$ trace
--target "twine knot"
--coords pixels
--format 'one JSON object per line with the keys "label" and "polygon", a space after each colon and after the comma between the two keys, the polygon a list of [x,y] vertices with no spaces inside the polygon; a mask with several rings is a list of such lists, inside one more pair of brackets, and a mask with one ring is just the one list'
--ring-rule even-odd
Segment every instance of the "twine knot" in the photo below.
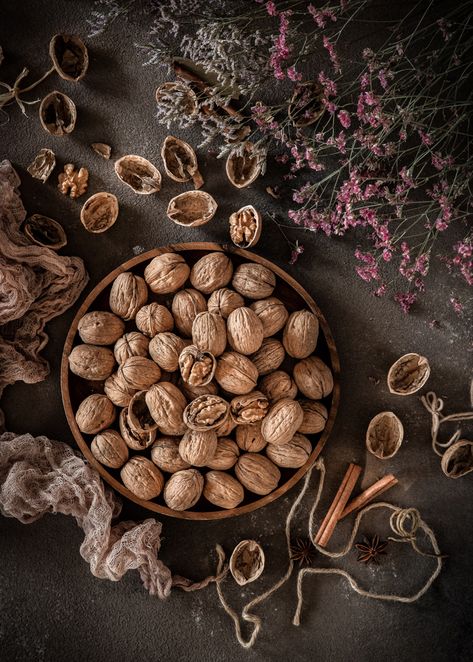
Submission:
{"label": "twine knot", "polygon": [[414,508],[399,508],[397,511],[393,512],[390,518],[390,526],[393,532],[401,538],[407,541],[415,540],[417,531],[419,527],[421,519],[419,511]]}

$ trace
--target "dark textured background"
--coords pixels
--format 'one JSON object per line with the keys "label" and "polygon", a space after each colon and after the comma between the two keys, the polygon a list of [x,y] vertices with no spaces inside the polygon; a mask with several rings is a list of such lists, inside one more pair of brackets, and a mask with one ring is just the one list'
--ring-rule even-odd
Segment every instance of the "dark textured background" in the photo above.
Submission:
{"label": "dark textured background", "polygon": [[[263,631],[253,651],[243,652],[234,639],[233,626],[219,605],[213,586],[195,594],[174,593],[165,603],[147,595],[134,571],[118,584],[95,579],[78,553],[83,534],[71,518],[49,516],[28,527],[6,518],[0,520],[0,659],[5,660],[91,661],[182,660],[333,660],[460,661],[473,659],[472,637],[473,589],[471,579],[473,505],[471,476],[457,481],[446,480],[430,447],[429,418],[416,396],[400,399],[388,394],[384,379],[390,363],[408,350],[427,354],[433,368],[429,386],[445,399],[446,411],[464,410],[468,405],[468,387],[472,369],[471,319],[455,317],[448,302],[453,283],[437,265],[430,274],[428,294],[410,316],[404,316],[393,302],[371,298],[364,284],[354,275],[352,253],[356,238],[341,241],[305,236],[306,253],[294,268],[287,265],[288,249],[276,227],[268,220],[257,252],[284,267],[308,289],[324,312],[336,338],[342,366],[342,399],[336,426],[324,453],[328,474],[322,509],[332,498],[349,460],[363,465],[362,487],[391,470],[401,482],[388,496],[399,505],[417,507],[436,532],[442,551],[449,555],[441,575],[428,594],[413,606],[382,603],[360,598],[339,578],[314,577],[307,580],[302,625],[297,629],[291,624],[295,603],[295,577],[257,612],[263,617]],[[206,153],[198,154],[207,188],[221,205],[211,225],[189,231],[169,223],[164,212],[168,199],[184,189],[165,178],[160,195],[139,197],[118,182],[113,172],[113,161],[104,161],[90,150],[89,142],[102,141],[112,144],[114,156],[136,152],[159,164],[160,145],[167,131],[155,121],[154,88],[165,77],[161,69],[142,66],[142,57],[133,44],[146,41],[146,17],[116,21],[103,36],[88,40],[91,59],[87,78],[78,85],[52,77],[38,89],[38,97],[55,88],[70,94],[78,106],[77,128],[69,138],[52,138],[41,129],[34,105],[25,118],[15,106],[8,109],[9,121],[0,127],[0,158],[9,157],[22,177],[22,195],[28,213],[41,212],[62,221],[68,233],[67,253],[83,256],[90,274],[89,289],[114,267],[138,252],[175,241],[227,240],[226,220],[230,211],[251,201],[265,212],[278,211],[278,204],[264,193],[265,186],[277,178],[271,165],[267,176],[246,190],[234,191],[225,180],[222,163]],[[282,524],[297,488],[286,497],[246,517],[214,523],[195,523],[165,518],[162,557],[174,571],[198,579],[215,569],[214,544],[220,542],[229,553],[241,538],[257,538],[263,545],[269,562],[262,578],[245,591],[226,581],[225,594],[236,609],[283,574],[286,561]],[[6,52],[0,78],[11,83],[24,65],[30,67],[32,80],[49,67],[47,48],[50,37],[58,31],[86,34],[91,1],[49,1],[0,2],[0,43]],[[51,363],[51,376],[36,387],[18,384],[6,390],[2,403],[9,429],[72,441],[60,400],[58,368],[61,350],[74,310],[49,324],[50,342],[44,353]],[[69,161],[90,168],[89,194],[105,189],[120,196],[120,218],[109,232],[95,237],[86,233],[79,221],[80,203],[61,196],[54,187],[58,170],[44,186],[24,170],[41,147],[53,148],[60,166]],[[363,587],[411,594],[423,583],[432,566],[429,561],[414,555],[407,545],[392,545],[380,568],[357,566],[354,553],[335,563],[353,572]],[[395,409],[405,424],[406,440],[394,460],[383,463],[366,454],[363,435],[370,417],[384,409]],[[363,523],[362,532],[388,534],[384,519],[375,517]],[[343,545],[353,520],[338,527],[330,548]],[[143,518],[149,514],[130,504],[124,504],[123,517]],[[378,3],[378,11],[393,10],[394,4]],[[372,28],[362,25],[353,42]],[[197,145],[196,134],[179,132]],[[301,516],[296,527],[302,530],[306,520]]]}

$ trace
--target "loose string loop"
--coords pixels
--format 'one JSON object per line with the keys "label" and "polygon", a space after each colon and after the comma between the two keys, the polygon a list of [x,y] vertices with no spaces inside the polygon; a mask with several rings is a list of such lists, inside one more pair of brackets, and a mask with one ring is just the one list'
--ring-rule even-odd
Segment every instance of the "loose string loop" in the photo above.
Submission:
{"label": "loose string loop", "polygon": [[461,438],[461,430],[459,429],[444,443],[438,441],[438,437],[440,425],[447,422],[456,422],[469,420],[473,420],[473,411],[455,413],[445,416],[442,413],[444,403],[442,399],[437,396],[434,392],[429,392],[421,397],[421,401],[425,408],[431,415],[431,428],[432,450],[441,458],[444,451]]}

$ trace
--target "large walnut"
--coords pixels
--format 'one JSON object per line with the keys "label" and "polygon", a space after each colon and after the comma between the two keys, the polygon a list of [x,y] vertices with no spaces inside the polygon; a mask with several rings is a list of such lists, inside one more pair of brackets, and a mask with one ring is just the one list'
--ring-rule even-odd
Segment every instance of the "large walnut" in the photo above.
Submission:
{"label": "large walnut", "polygon": [[214,454],[210,461],[208,461],[206,466],[211,469],[225,471],[233,467],[237,460],[239,455],[239,449],[237,444],[231,439],[224,437],[220,437],[218,440],[217,446]]}
{"label": "large walnut", "polygon": [[198,314],[195,318],[192,327],[192,337],[193,343],[199,350],[209,352],[215,357],[220,356],[225,350],[227,340],[227,336],[225,320],[218,314],[206,311]]}
{"label": "large walnut", "polygon": [[250,491],[259,495],[265,495],[275,490],[281,477],[281,473],[274,463],[266,457],[257,453],[246,453],[240,456],[235,466],[235,474],[239,481]]}
{"label": "large walnut", "polygon": [[189,277],[190,269],[185,260],[179,253],[165,253],[154,258],[146,267],[144,273],[144,278],[152,292],[159,294],[167,294],[175,292],[181,288]]}
{"label": "large walnut", "polygon": [[141,356],[146,357],[148,353],[149,339],[141,333],[136,331],[132,331],[125,334],[115,342],[114,353],[116,359],[119,364],[123,363],[132,356]]}
{"label": "large walnut", "polygon": [[112,401],[114,405],[122,407],[128,407],[130,401],[137,389],[130,388],[122,379],[118,372],[111,375],[104,383],[104,391],[107,396]]}
{"label": "large walnut", "polygon": [[243,263],[236,268],[232,282],[233,288],[244,297],[257,300],[266,298],[271,296],[276,284],[276,278],[273,272],[262,265],[254,263]]}
{"label": "large walnut", "polygon": [[325,427],[328,416],[328,412],[325,406],[320,402],[308,399],[304,399],[299,401],[303,411],[304,417],[301,425],[298,431],[304,434],[313,434],[321,432]]}
{"label": "large walnut", "polygon": [[277,297],[270,297],[268,298],[259,300],[252,303],[250,307],[261,321],[263,328],[263,334],[265,338],[272,336],[279,332],[285,325],[289,315],[288,311],[282,302]]}
{"label": "large walnut", "polygon": [[179,471],[173,474],[165,485],[163,496],[166,504],[170,509],[178,511],[184,511],[194,506],[201,496],[204,484],[204,478],[197,469],[190,468],[185,470]]}
{"label": "large walnut", "polygon": [[253,354],[260,348],[263,341],[263,327],[262,323],[254,311],[246,307],[239,307],[230,314],[227,320],[227,332],[229,345],[236,351],[242,354],[247,355]]}
{"label": "large walnut", "polygon": [[238,425],[236,432],[236,440],[237,444],[243,451],[250,452],[259,452],[268,444],[261,433],[261,421],[257,422],[258,423]]}
{"label": "large walnut", "polygon": [[236,508],[244,498],[244,490],[242,485],[232,476],[224,471],[212,470],[205,475],[205,481],[203,491],[204,497],[212,504],[221,508],[228,509]]}
{"label": "large walnut", "polygon": [[112,429],[108,429],[101,432],[95,436],[91,443],[91,451],[97,461],[105,466],[116,469],[120,468],[128,459],[129,454],[127,445],[118,432]]}
{"label": "large walnut", "polygon": [[225,319],[227,319],[231,312],[245,305],[243,297],[232,289],[226,288],[221,288],[214,291],[209,298],[207,303],[209,312],[220,314]]}
{"label": "large walnut", "polygon": [[72,373],[84,379],[96,381],[101,381],[110,376],[115,365],[115,361],[114,356],[110,349],[100,346],[82,344],[73,348],[68,358],[69,366]]}
{"label": "large walnut", "polygon": [[163,305],[153,302],[139,309],[136,315],[135,322],[139,330],[147,336],[152,338],[159,333],[170,331],[172,331],[174,324],[174,320],[172,315],[168,309]]}
{"label": "large walnut", "polygon": [[195,289],[185,289],[176,293],[172,302],[172,313],[174,317],[176,327],[180,334],[186,338],[190,338],[192,334],[192,327],[194,319],[198,314],[207,310],[207,303],[203,295]]}
{"label": "large walnut", "polygon": [[199,259],[191,269],[190,280],[193,287],[198,290],[206,294],[210,294],[216,290],[226,286],[231,280],[233,273],[233,266],[230,258],[222,252],[214,252],[206,255]]}
{"label": "large walnut", "polygon": [[269,458],[278,466],[284,468],[298,468],[304,465],[308,460],[312,451],[312,446],[310,440],[302,434],[296,433],[292,439],[286,444],[279,445],[273,444],[268,444],[266,448],[266,452]]}
{"label": "large walnut", "polygon": [[161,377],[161,371],[158,365],[153,361],[145,357],[137,356],[132,356],[121,365],[118,370],[118,375],[122,382],[131,390],[138,391],[147,389],[152,385],[159,381]]}
{"label": "large walnut", "polygon": [[187,403],[186,399],[182,392],[170,382],[161,382],[152,386],[146,394],[145,399],[146,403],[153,418],[157,424],[162,434],[167,435],[181,435],[185,433],[186,429],[186,425],[183,420],[183,416]]}
{"label": "large walnut", "polygon": [[311,356],[302,360],[295,365],[293,371],[294,379],[300,391],[308,398],[316,400],[326,397],[332,392],[334,384],[332,373],[326,364],[319,358],[315,356]]}
{"label": "large walnut", "polygon": [[175,473],[175,472],[190,468],[190,464],[183,459],[179,453],[179,439],[174,437],[164,436],[157,439],[154,443],[151,449],[151,459],[160,469],[169,473]]}
{"label": "large walnut", "polygon": [[75,416],[77,424],[81,432],[88,434],[95,434],[111,426],[115,418],[116,411],[114,406],[107,396],[100,394],[92,394],[82,401],[78,408]]}
{"label": "large walnut", "polygon": [[124,321],[114,314],[106,311],[92,311],[84,315],[79,321],[77,329],[82,341],[94,345],[110,345],[116,342],[124,332],[125,328]]}
{"label": "large walnut", "polygon": [[271,408],[262,422],[261,428],[261,432],[264,438],[268,443],[278,444],[284,444],[290,441],[301,425],[303,418],[303,412],[301,407],[297,401],[288,399],[283,399],[275,403]]}
{"label": "large walnut", "polygon": [[285,357],[285,351],[281,342],[274,338],[266,338],[263,342],[259,350],[250,357],[256,367],[260,376],[266,375],[278,369],[283,362]]}
{"label": "large walnut", "polygon": [[214,430],[194,430],[190,429],[183,436],[179,444],[179,453],[182,459],[190,465],[201,467],[205,466],[214,456],[217,446],[217,436]]}
{"label": "large walnut", "polygon": [[149,344],[149,353],[152,359],[164,370],[172,373],[178,369],[179,357],[187,342],[172,332],[163,332],[155,335],[151,340]]}
{"label": "large walnut", "polygon": [[215,375],[216,380],[222,388],[230,393],[238,395],[246,394],[255,389],[258,378],[258,372],[255,366],[249,358],[236,352],[225,352],[218,360]]}
{"label": "large walnut", "polygon": [[302,310],[294,312],[290,315],[285,327],[283,335],[283,344],[288,354],[294,358],[301,359],[308,357],[315,349],[317,342],[319,330],[319,323],[317,317],[311,312],[307,310]]}
{"label": "large walnut", "polygon": [[134,494],[141,499],[148,500],[155,498],[161,493],[164,485],[164,479],[162,474],[158,467],[153,464],[150,460],[142,456],[134,456],[122,467],[120,475],[125,486]]}
{"label": "large walnut", "polygon": [[134,319],[139,309],[146,304],[148,297],[148,290],[144,279],[129,272],[124,272],[115,278],[110,292],[109,303],[111,310],[117,315],[127,321]]}
{"label": "large walnut", "polygon": [[272,404],[284,398],[294,399],[297,394],[297,387],[293,379],[284,371],[279,370],[266,375],[260,382],[260,388],[262,392]]}

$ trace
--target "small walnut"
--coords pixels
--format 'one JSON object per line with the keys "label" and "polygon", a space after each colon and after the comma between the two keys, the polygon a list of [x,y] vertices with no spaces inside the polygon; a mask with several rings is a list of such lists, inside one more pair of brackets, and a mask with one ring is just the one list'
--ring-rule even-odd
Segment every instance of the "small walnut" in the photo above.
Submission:
{"label": "small walnut", "polygon": [[119,179],[128,186],[136,193],[142,195],[146,195],[153,194],[159,191],[161,187],[161,175],[159,171],[153,164],[143,157],[136,155],[126,155],[116,161],[114,167],[116,173]]}
{"label": "small walnut", "polygon": [[260,212],[255,209],[252,205],[247,205],[230,215],[229,222],[230,236],[232,241],[237,247],[244,248],[249,248],[255,246],[261,236],[262,226],[262,218]]}
{"label": "small walnut", "polygon": [[178,511],[183,511],[187,510],[195,505],[201,496],[204,484],[204,479],[200,472],[196,469],[192,468],[180,471],[173,474],[165,485],[163,496],[165,503],[170,509]]}
{"label": "small walnut", "polygon": [[178,369],[179,361],[179,357],[181,353],[186,346],[186,341],[171,332],[163,332],[155,335],[151,340],[149,344],[149,353],[153,360],[164,370],[172,373]]}
{"label": "small walnut", "polygon": [[160,469],[169,473],[175,473],[175,472],[190,468],[190,464],[185,461],[179,454],[179,440],[173,437],[164,436],[155,441],[151,449],[151,458],[153,462]]}
{"label": "small walnut", "polygon": [[195,399],[185,408],[184,415],[184,422],[191,430],[204,431],[216,428],[224,422],[229,414],[229,403],[219,396],[213,395],[202,395]]}
{"label": "small walnut", "polygon": [[237,426],[237,424],[230,415],[226,420],[221,423],[215,430],[218,437],[221,438],[229,436]]}
{"label": "small walnut", "polygon": [[141,443],[147,441],[147,437],[141,439],[141,434],[156,431],[158,426],[151,414],[146,401],[147,390],[142,390],[134,394],[129,403],[127,411],[127,423],[132,430],[138,432],[140,437],[138,443],[140,449],[141,447]]}
{"label": "small walnut", "polygon": [[197,348],[203,352],[209,352],[215,357],[220,356],[225,350],[227,340],[227,336],[225,320],[218,314],[205,311],[197,315],[194,320],[192,327],[192,337],[193,343]]}
{"label": "small walnut", "polygon": [[144,279],[129,272],[124,272],[116,277],[112,285],[109,298],[109,304],[112,311],[120,317],[127,321],[134,319],[139,309],[144,306],[148,298],[148,290]]}
{"label": "small walnut", "polygon": [[218,395],[218,389],[217,385],[213,382],[203,385],[191,385],[185,382],[181,379],[179,386],[189,401],[193,400],[199,396],[208,394],[214,395]]}
{"label": "small walnut", "polygon": [[136,429],[130,421],[128,414],[128,409],[124,408],[120,413],[119,418],[119,427],[121,435],[128,447],[134,450],[142,450],[150,446],[154,441],[156,437],[156,426],[153,420],[154,428],[155,429],[141,430]]}
{"label": "small walnut", "polygon": [[308,398],[316,400],[326,397],[332,392],[334,384],[332,374],[330,370],[322,360],[315,356],[311,356],[302,360],[295,365],[293,369],[293,376],[299,390]]}
{"label": "small walnut", "polygon": [[319,330],[319,323],[317,317],[311,312],[307,310],[301,310],[292,313],[289,317],[283,332],[283,344],[288,354],[294,358],[301,359],[308,357],[315,349],[317,343]]}
{"label": "small walnut", "polygon": [[266,442],[278,445],[288,443],[292,438],[299,428],[303,419],[303,412],[301,406],[296,400],[284,399],[275,403],[271,408],[262,422],[261,428],[261,432]]}
{"label": "small walnut", "polygon": [[225,320],[236,309],[245,305],[243,297],[235,291],[228,288],[220,288],[212,293],[208,300],[207,304],[208,312],[220,314]]}
{"label": "small walnut", "polygon": [[118,432],[112,429],[108,429],[101,432],[95,436],[91,443],[91,451],[96,460],[105,466],[115,469],[120,468],[128,459],[129,454],[127,445]]}
{"label": "small walnut", "polygon": [[229,568],[231,573],[237,584],[241,586],[254,581],[262,574],[265,566],[265,556],[262,548],[255,540],[243,540],[235,547],[230,557]]}
{"label": "small walnut", "polygon": [[206,465],[213,457],[217,448],[217,434],[212,430],[196,430],[190,429],[183,436],[179,444],[179,454],[183,460],[193,466],[202,467]]}
{"label": "small walnut", "polygon": [[70,97],[58,91],[52,91],[43,98],[39,107],[39,116],[42,127],[50,134],[56,136],[62,136],[71,133],[75,127],[77,116],[76,106]]}
{"label": "small walnut", "polygon": [[398,451],[402,443],[404,436],[404,429],[401,421],[393,412],[385,411],[376,415],[369,423],[366,435],[366,446],[369,451],[378,458],[382,460],[392,458]]}
{"label": "small walnut", "polygon": [[265,338],[272,336],[279,332],[285,325],[289,315],[288,311],[282,302],[277,297],[270,297],[268,298],[259,300],[252,303],[250,307],[261,321],[263,328],[263,334]]}
{"label": "small walnut", "polygon": [[266,375],[278,369],[283,362],[285,357],[285,351],[281,342],[274,338],[266,338],[263,342],[259,350],[255,354],[250,357],[256,367],[260,376]]}
{"label": "small walnut", "polygon": [[79,321],[77,329],[80,337],[84,343],[89,343],[95,345],[110,345],[115,343],[122,335],[125,329],[125,325],[122,319],[112,313],[104,311],[92,311],[84,315]]}
{"label": "small walnut", "polygon": [[238,395],[246,394],[255,389],[258,378],[258,372],[255,366],[249,358],[236,352],[225,352],[218,360],[215,375],[216,380],[221,387],[226,391],[233,394]]}
{"label": "small walnut", "polygon": [[188,278],[190,273],[190,269],[185,260],[179,253],[165,253],[154,258],[146,267],[144,273],[144,278],[152,292],[159,294],[165,294],[174,293],[182,287]]}
{"label": "small walnut", "polygon": [[203,490],[203,496],[211,503],[219,508],[228,509],[236,508],[244,499],[244,488],[236,479],[226,472],[217,470],[211,470],[205,476],[205,482]]}
{"label": "small walnut", "polygon": [[430,375],[430,366],[427,358],[415,353],[409,353],[400,357],[391,367],[388,373],[387,379],[388,387],[390,392],[397,395],[406,396],[414,393],[421,389],[427,381]]}
{"label": "small walnut", "polygon": [[190,280],[193,287],[205,294],[210,294],[216,290],[224,287],[230,282],[233,272],[233,266],[230,258],[222,252],[214,252],[206,255],[198,260],[191,269]]}
{"label": "small walnut", "polygon": [[119,206],[117,197],[111,193],[102,191],[90,196],[83,205],[80,214],[81,223],[87,231],[96,234],[104,232],[111,228],[115,223],[119,214]]}
{"label": "small walnut", "polygon": [[249,308],[244,307],[239,307],[228,316],[227,323],[227,333],[229,345],[236,351],[242,354],[247,355],[253,354],[260,348],[263,341],[263,326],[257,315]]}
{"label": "small walnut", "polygon": [[116,361],[120,364],[124,363],[129,358],[133,356],[141,356],[146,357],[148,353],[149,339],[143,334],[139,332],[133,331],[125,334],[115,342],[114,353]]}
{"label": "small walnut", "polygon": [[170,331],[172,331],[174,324],[174,320],[169,310],[163,305],[153,302],[140,308],[136,314],[135,322],[138,329],[147,336],[152,338],[159,333]]}
{"label": "small walnut", "polygon": [[308,460],[312,451],[312,446],[310,440],[302,434],[296,433],[292,439],[286,444],[278,445],[272,444],[268,444],[266,448],[266,452],[269,458],[278,466],[282,468],[301,468]]}
{"label": "small walnut", "polygon": [[244,263],[239,265],[235,271],[232,282],[233,288],[244,297],[257,300],[267,298],[271,296],[276,284],[276,278],[273,272],[269,269],[262,265],[254,263]]}
{"label": "small walnut", "polygon": [[186,424],[183,420],[183,416],[187,403],[185,396],[176,386],[169,382],[161,382],[152,386],[146,394],[145,399],[146,403],[153,418],[157,424],[162,434],[167,435],[181,435],[185,433],[186,429]]}
{"label": "small walnut", "polygon": [[71,372],[85,379],[96,381],[100,381],[104,380],[111,375],[115,365],[115,360],[113,354],[110,349],[100,346],[82,344],[73,348],[68,358],[69,366]]}
{"label": "small walnut", "polygon": [[239,449],[237,444],[231,439],[224,437],[220,437],[218,440],[217,447],[213,456],[206,466],[211,469],[216,470],[221,470],[223,471],[228,470],[233,467],[237,460],[239,455]]}
{"label": "small walnut", "polygon": [[201,226],[209,222],[215,214],[218,206],[214,198],[208,192],[197,190],[192,190],[180,194],[171,199],[168,205],[167,212],[167,216],[176,224],[188,227],[196,227]]}
{"label": "small walnut", "polygon": [[262,392],[272,404],[282,399],[294,399],[297,394],[297,387],[293,379],[284,371],[279,370],[267,375],[260,380],[260,388]]}
{"label": "small walnut", "polygon": [[203,295],[195,289],[185,289],[176,293],[172,302],[172,313],[174,317],[176,327],[182,336],[189,338],[192,334],[192,325],[195,318],[199,313],[204,312],[207,308],[207,304]]}
{"label": "small walnut", "polygon": [[164,485],[164,479],[162,474],[158,467],[153,464],[150,460],[142,456],[134,456],[124,465],[120,472],[121,478],[125,486],[134,494],[141,499],[148,500],[155,498],[161,493]]}
{"label": "small walnut", "polygon": [[191,345],[182,350],[178,362],[183,381],[192,386],[204,386],[210,383],[215,373],[216,365],[215,357],[209,352],[201,352],[195,345]]}
{"label": "small walnut", "polygon": [[261,433],[261,421],[256,423],[243,425],[238,425],[236,432],[236,441],[239,448],[246,452],[260,452],[267,444]]}
{"label": "small walnut", "polygon": [[304,415],[303,420],[298,432],[305,434],[315,434],[321,432],[325,427],[328,416],[328,412],[325,406],[320,402],[308,399],[298,401],[300,402]]}
{"label": "small walnut", "polygon": [[82,167],[77,171],[75,168],[74,164],[69,163],[64,165],[63,173],[60,173],[58,177],[58,188],[63,195],[68,195],[72,198],[78,198],[86,192],[88,185],[88,180],[89,174],[86,168]]}
{"label": "small walnut", "polygon": [[119,373],[117,372],[108,377],[104,385],[104,391],[107,396],[112,401],[114,405],[122,407],[128,407],[130,401],[137,389],[132,388],[124,382]]}
{"label": "small walnut", "polygon": [[251,492],[261,495],[265,495],[275,490],[281,478],[281,473],[275,464],[266,457],[257,453],[246,453],[240,456],[235,466],[235,474],[239,481]]}
{"label": "small walnut", "polygon": [[248,424],[255,423],[262,420],[265,416],[269,408],[269,403],[267,398],[260,391],[254,391],[245,395],[239,395],[232,399],[230,406],[230,411],[233,418],[238,424]]}
{"label": "small walnut", "polygon": [[119,366],[118,374],[123,383],[130,389],[135,391],[148,389],[152,385],[159,381],[161,377],[161,371],[158,365],[153,361],[145,357],[137,356],[132,356]]}
{"label": "small walnut", "polygon": [[116,411],[114,406],[107,396],[100,394],[92,394],[82,401],[77,410],[75,418],[80,431],[86,434],[95,434],[111,426],[115,418]]}
{"label": "small walnut", "polygon": [[27,170],[31,176],[42,181],[42,183],[45,183],[54,169],[56,162],[55,154],[49,149],[43,147],[35,157],[32,163],[27,168]]}

